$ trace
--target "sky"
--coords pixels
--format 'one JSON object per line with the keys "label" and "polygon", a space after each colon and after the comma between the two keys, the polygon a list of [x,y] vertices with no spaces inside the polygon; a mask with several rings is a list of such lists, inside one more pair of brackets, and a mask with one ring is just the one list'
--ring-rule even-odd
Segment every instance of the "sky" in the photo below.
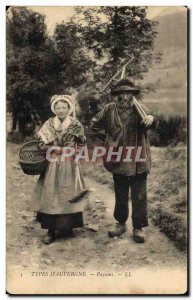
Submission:
{"label": "sky", "polygon": [[[47,25],[48,31],[51,35],[53,33],[56,23],[61,23],[62,21],[66,21],[73,16],[74,11],[74,7],[72,6],[29,6],[27,7],[46,16],[45,20]],[[149,6],[147,16],[151,19],[159,15],[164,15],[178,11],[180,11],[184,9],[183,7],[171,6]]]}

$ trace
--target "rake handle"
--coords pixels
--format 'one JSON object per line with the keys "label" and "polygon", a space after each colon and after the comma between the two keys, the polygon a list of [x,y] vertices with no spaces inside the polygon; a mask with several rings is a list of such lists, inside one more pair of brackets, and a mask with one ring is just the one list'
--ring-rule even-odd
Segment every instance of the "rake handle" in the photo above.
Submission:
{"label": "rake handle", "polygon": [[133,102],[136,108],[136,109],[143,120],[147,115],[146,113],[135,97],[133,95]]}

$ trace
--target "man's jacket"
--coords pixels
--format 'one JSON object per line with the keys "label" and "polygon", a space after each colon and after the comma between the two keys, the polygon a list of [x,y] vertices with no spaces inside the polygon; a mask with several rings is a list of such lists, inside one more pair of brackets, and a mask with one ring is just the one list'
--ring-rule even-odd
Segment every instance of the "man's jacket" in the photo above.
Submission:
{"label": "man's jacket", "polygon": [[[147,130],[147,126],[141,124],[141,119],[134,107],[129,111],[127,120],[122,122],[115,103],[108,103],[91,121],[91,129],[92,135],[96,135],[102,141],[108,152],[109,147],[114,147],[114,151],[118,151],[119,147],[123,145],[123,149],[122,159],[117,162],[116,159],[116,154],[108,163],[106,157],[104,159],[104,165],[107,170],[113,173],[128,176],[134,176],[137,174],[146,173],[150,173],[151,163],[151,159],[149,139]],[[129,157],[129,161],[123,161],[126,157],[127,150],[125,150],[130,148],[131,156]],[[137,159],[137,150],[140,157]]]}

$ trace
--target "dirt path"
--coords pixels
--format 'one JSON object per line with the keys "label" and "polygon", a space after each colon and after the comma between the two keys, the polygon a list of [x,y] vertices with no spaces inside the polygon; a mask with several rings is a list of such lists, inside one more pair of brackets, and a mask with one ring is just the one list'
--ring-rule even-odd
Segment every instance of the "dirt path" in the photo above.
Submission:
{"label": "dirt path", "polygon": [[89,269],[114,271],[113,270],[129,269],[148,266],[158,268],[164,266],[174,268],[177,266],[185,270],[185,264],[186,258],[184,252],[179,252],[169,239],[154,226],[150,224],[146,231],[148,241],[144,244],[136,244],[132,239],[132,229],[130,221],[128,223],[128,231],[119,238],[108,239],[107,232],[115,220],[113,218],[114,196],[113,191],[109,189],[104,185],[101,185],[90,179],[87,179],[87,184],[91,190],[88,196],[89,204],[89,209],[86,214],[88,218],[86,222],[95,226],[97,231],[94,232],[88,229],[88,224],[82,229],[74,229],[74,237],[67,239],[59,239],[54,243],[47,246],[42,243],[45,232],[35,220],[35,214],[29,211],[31,196],[35,183],[38,177],[25,175],[22,171],[17,163],[17,154],[20,146],[9,144],[7,146],[7,255],[8,265],[21,267],[25,270],[31,270],[32,268],[38,270],[47,270],[55,268],[66,269],[76,269],[80,270],[85,268]]}

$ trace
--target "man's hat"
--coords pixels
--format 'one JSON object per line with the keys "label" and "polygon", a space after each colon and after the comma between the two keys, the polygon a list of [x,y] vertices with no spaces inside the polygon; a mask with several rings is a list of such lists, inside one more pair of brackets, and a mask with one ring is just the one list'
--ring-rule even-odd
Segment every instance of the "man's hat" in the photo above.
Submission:
{"label": "man's hat", "polygon": [[131,92],[136,95],[140,93],[140,91],[139,87],[135,86],[133,82],[132,82],[128,79],[121,79],[113,88],[111,91],[111,94],[114,95],[121,94],[119,93],[126,92]]}

